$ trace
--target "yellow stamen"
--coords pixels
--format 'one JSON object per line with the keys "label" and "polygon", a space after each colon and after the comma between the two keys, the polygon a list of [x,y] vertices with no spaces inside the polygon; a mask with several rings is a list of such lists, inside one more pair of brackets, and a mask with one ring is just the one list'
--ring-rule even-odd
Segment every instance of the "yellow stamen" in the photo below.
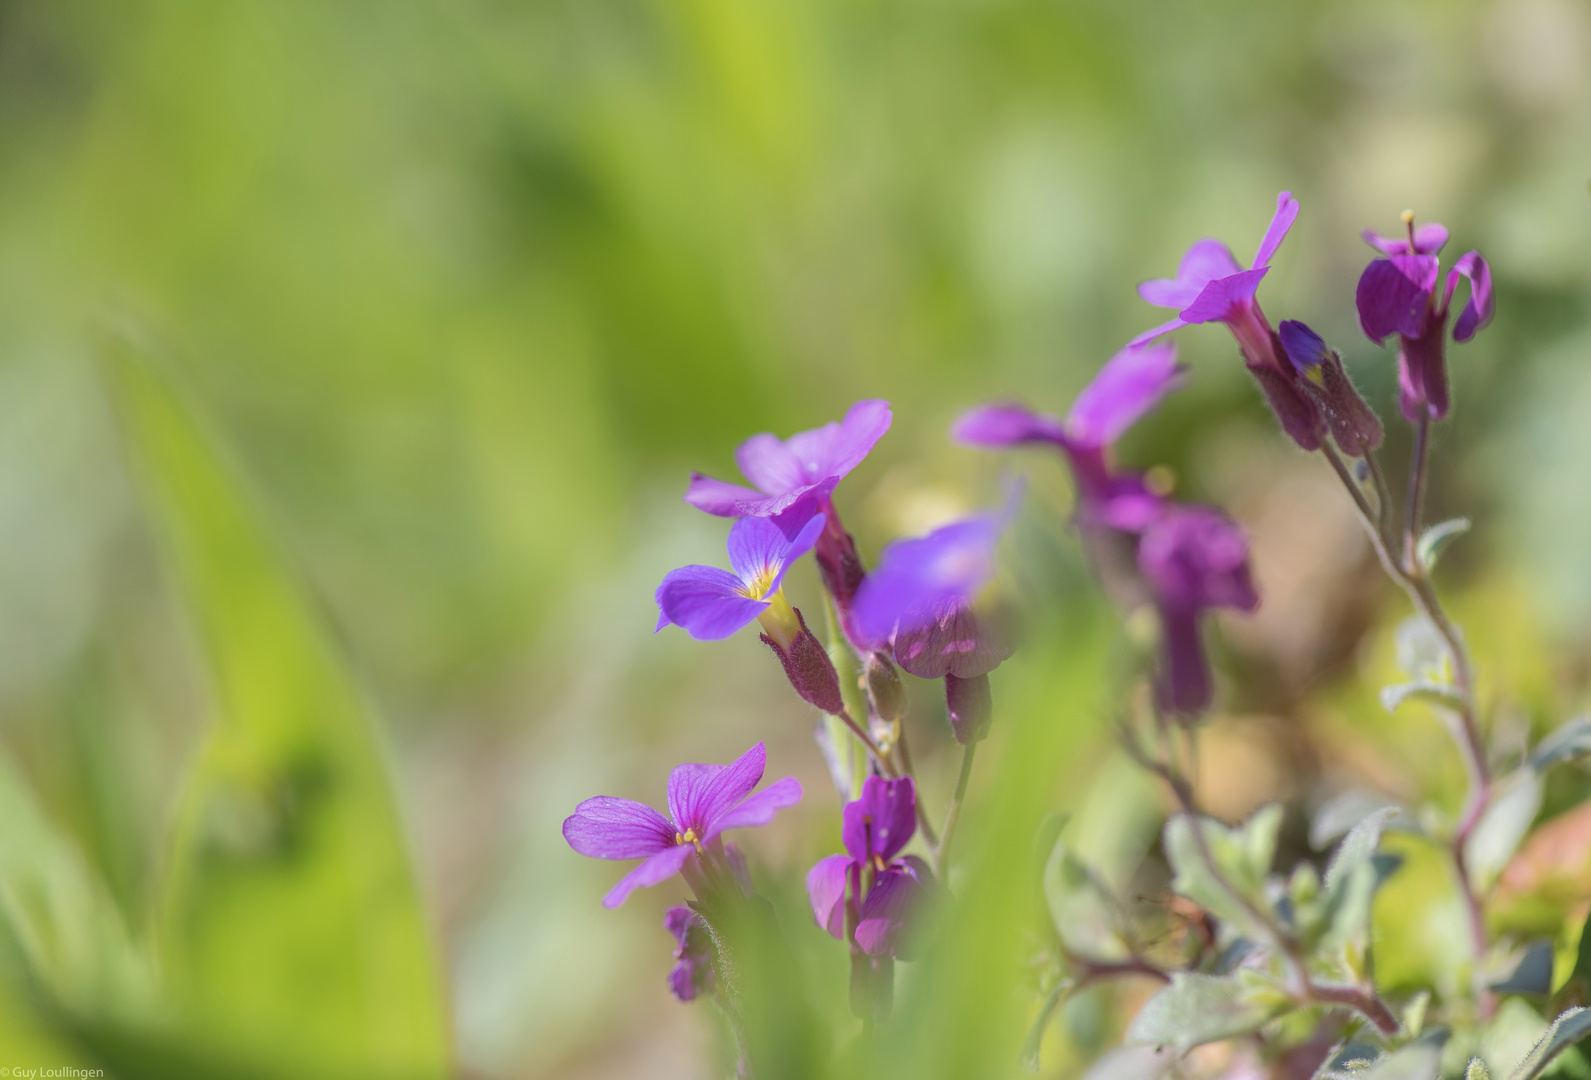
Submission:
{"label": "yellow stamen", "polygon": [[882,873],[886,868],[883,860],[881,856],[875,853],[872,858],[873,864],[877,872]]}
{"label": "yellow stamen", "polygon": [[1413,223],[1416,215],[1412,209],[1408,209],[1403,212],[1401,217],[1406,227],[1411,255],[1415,250],[1415,235]]}
{"label": "yellow stamen", "polygon": [[697,837],[693,829],[687,829],[684,833],[676,832],[675,837],[675,841],[676,845],[688,843],[693,845],[698,853],[703,853],[702,843]]}

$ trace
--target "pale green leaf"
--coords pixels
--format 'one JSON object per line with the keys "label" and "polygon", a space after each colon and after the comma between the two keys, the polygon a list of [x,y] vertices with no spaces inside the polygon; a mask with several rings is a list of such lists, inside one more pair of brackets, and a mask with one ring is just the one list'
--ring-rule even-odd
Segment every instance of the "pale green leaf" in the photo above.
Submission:
{"label": "pale green leaf", "polygon": [[1464,845],[1465,860],[1474,888],[1483,893],[1490,886],[1518,848],[1540,808],[1543,792],[1542,776],[1535,770],[1526,766],[1497,782],[1494,796]]}
{"label": "pale green leaf", "polygon": [[1447,676],[1450,666],[1450,656],[1447,644],[1433,623],[1423,615],[1412,615],[1402,621],[1394,634],[1398,666],[1419,681],[1440,681]]}
{"label": "pale green leaf", "polygon": [[1094,960],[1113,961],[1125,959],[1130,953],[1118,930],[1119,921],[1115,903],[1086,867],[1071,853],[1064,840],[1057,839],[1046,863],[1043,878],[1044,893],[1053,922],[1062,941],[1071,953]]}
{"label": "pale green leaf", "polygon": [[173,576],[189,604],[207,665],[215,717],[181,794],[162,906],[162,968],[185,1030],[201,1051],[299,1077],[362,1076],[440,1077],[448,1071],[449,1051],[438,972],[380,749],[364,705],[297,584],[209,435],[168,380],[139,358],[123,352],[109,366],[130,458]]}
{"label": "pale green leaf", "polygon": [[1256,1031],[1278,1014],[1273,1001],[1257,1000],[1252,990],[1237,978],[1179,972],[1141,1008],[1129,1027],[1126,1041],[1140,1046],[1174,1047],[1180,1055],[1199,1045]]}
{"label": "pale green leaf", "polygon": [[1420,564],[1429,572],[1435,567],[1441,555],[1450,543],[1471,528],[1471,522],[1466,518],[1456,518],[1447,520],[1431,526],[1423,532],[1416,544],[1416,553]]}
{"label": "pale green leaf", "polygon": [[1462,697],[1451,685],[1432,681],[1420,681],[1384,687],[1380,693],[1380,699],[1385,711],[1394,712],[1408,701],[1418,701],[1451,709],[1463,708],[1464,702]]}
{"label": "pale green leaf", "polygon": [[1441,1051],[1436,1047],[1420,1041],[1380,1058],[1367,1069],[1357,1075],[1356,1080],[1437,1080],[1441,1065]]}
{"label": "pale green leaf", "polygon": [[1553,1022],[1546,1033],[1510,1076],[1510,1080],[1533,1080],[1544,1072],[1556,1056],[1591,1033],[1591,1010],[1583,1008],[1572,1008],[1561,1014]]}
{"label": "pale green leaf", "polygon": [[1472,1058],[1467,1066],[1465,1074],[1465,1080],[1491,1080],[1491,1075],[1484,1062],[1478,1058]]}
{"label": "pale green leaf", "polygon": [[[1240,827],[1230,828],[1210,818],[1200,818],[1200,830],[1205,842],[1201,848],[1188,815],[1180,814],[1170,819],[1165,827],[1164,847],[1174,873],[1172,888],[1233,927],[1244,936],[1257,940],[1271,940],[1274,936],[1270,927],[1271,907],[1265,895],[1265,882],[1273,857],[1282,815],[1281,806],[1272,805],[1262,808]],[[1206,849],[1215,862],[1215,870],[1208,864]]]}
{"label": "pale green leaf", "polygon": [[1558,761],[1568,760],[1591,752],[1591,717],[1579,716],[1568,721],[1547,735],[1538,745],[1530,758],[1530,765],[1540,772]]}

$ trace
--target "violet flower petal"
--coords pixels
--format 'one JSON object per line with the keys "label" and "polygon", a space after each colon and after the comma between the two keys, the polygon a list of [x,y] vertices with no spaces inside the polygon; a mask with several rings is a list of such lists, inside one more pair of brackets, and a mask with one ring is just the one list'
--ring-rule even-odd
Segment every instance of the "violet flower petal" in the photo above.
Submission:
{"label": "violet flower petal", "polygon": [[670,572],[657,589],[655,598],[660,612],[654,633],[671,623],[681,626],[696,640],[720,640],[728,637],[752,621],[769,606],[767,601],[747,597],[744,592],[745,585],[739,577],[719,568],[691,565]]}
{"label": "violet flower petal", "polygon": [[1162,630],[1165,661],[1158,679],[1158,695],[1164,707],[1180,713],[1198,713],[1207,708],[1214,696],[1209,666],[1199,634],[1197,611],[1193,610],[1171,609],[1162,607]]}
{"label": "violet flower petal", "polygon": [[1143,347],[1128,346],[1111,357],[1076,399],[1066,421],[1066,432],[1072,442],[1080,446],[1101,447],[1113,443],[1138,419],[1156,405],[1163,396],[1178,385],[1183,369],[1178,367],[1176,346],[1168,344]]}
{"label": "violet flower petal", "polygon": [[687,859],[696,852],[692,844],[677,844],[653,855],[620,880],[601,902],[606,907],[613,910],[622,904],[635,888],[648,887],[661,883],[680,871]]}
{"label": "violet flower petal", "polygon": [[1328,357],[1328,349],[1323,339],[1302,321],[1285,320],[1278,326],[1278,334],[1288,357],[1300,373],[1323,362]]}
{"label": "violet flower petal", "polygon": [[590,857],[608,859],[627,859],[648,857],[674,844],[674,826],[661,813],[649,806],[629,799],[606,796],[585,799],[563,823],[562,832],[567,842],[577,853]]}
{"label": "violet flower petal", "polygon": [[702,917],[693,909],[684,905],[676,905],[668,908],[665,913],[664,927],[676,940],[678,947],[686,946],[690,927]]}
{"label": "violet flower petal", "polygon": [[1488,324],[1494,313],[1494,302],[1491,277],[1487,261],[1477,252],[1472,250],[1459,259],[1447,277],[1446,296],[1450,300],[1460,276],[1470,281],[1470,297],[1455,323],[1453,331],[1454,341],[1462,342],[1470,340],[1476,331]]}
{"label": "violet flower petal", "polygon": [[928,623],[951,605],[968,602],[993,574],[993,555],[1004,525],[1004,516],[979,515],[947,525],[922,538],[897,541],[884,549],[878,567],[864,580],[855,597],[852,612],[858,630],[868,641],[886,642],[899,626],[910,628]]}
{"label": "violet flower petal", "polygon": [[956,420],[951,429],[951,438],[963,444],[996,448],[1035,442],[1064,446],[1067,438],[1061,421],[1055,417],[1033,411],[1016,404],[985,405],[971,410]]}
{"label": "violet flower petal", "polygon": [[1439,263],[1433,255],[1400,255],[1372,261],[1363,272],[1356,288],[1356,301],[1361,327],[1369,339],[1379,343],[1394,332],[1407,337],[1418,337],[1423,329],[1426,309],[1439,272]]}
{"label": "violet flower petal", "polygon": [[842,841],[849,855],[858,862],[868,863],[876,856],[888,862],[909,842],[916,828],[914,784],[910,778],[888,779],[871,775],[864,783],[860,799],[846,805],[843,812]]}
{"label": "violet flower petal", "polygon": [[1406,255],[1411,254],[1438,255],[1450,236],[1446,227],[1438,223],[1431,222],[1419,226],[1415,231],[1412,249],[1407,235],[1387,236],[1366,229],[1361,235],[1365,241],[1387,255]]}
{"label": "violet flower petal", "polygon": [[1259,267],[1210,281],[1201,291],[1194,301],[1179,313],[1180,318],[1189,325],[1217,321],[1228,321],[1234,317],[1240,305],[1252,299],[1261,281],[1268,272],[1269,267]]}
{"label": "violet flower petal", "polygon": [[1298,200],[1292,196],[1292,192],[1285,191],[1278,193],[1275,213],[1257,250],[1251,268],[1258,269],[1268,266],[1272,257],[1298,216],[1300,205]]}
{"label": "violet flower petal", "polygon": [[1180,309],[1191,303],[1209,282],[1239,272],[1241,268],[1225,244],[1212,238],[1205,238],[1196,242],[1188,249],[1179,265],[1176,277],[1142,282],[1138,288],[1140,297],[1153,305]]}
{"label": "violet flower petal", "polygon": [[803,788],[795,777],[787,777],[752,795],[710,823],[705,839],[709,839],[728,829],[746,827],[758,827],[770,824],[778,811],[798,804],[803,796]]}
{"label": "violet flower petal", "polygon": [[1252,610],[1259,602],[1250,577],[1247,540],[1239,526],[1215,508],[1195,505],[1177,505],[1166,510],[1144,533],[1138,548],[1138,567],[1167,606],[1187,610],[1216,606]]}
{"label": "violet flower petal", "polygon": [[693,472],[688,490],[683,498],[686,503],[713,515],[730,517],[744,515],[743,506],[761,504],[768,501],[768,497],[762,492]]}
{"label": "violet flower petal", "polygon": [[[1143,332],[1129,341],[1128,346],[1132,347],[1141,346],[1186,326],[1190,324],[1179,316]],[[1196,292],[1194,298],[1198,297]]]}
{"label": "violet flower petal", "polygon": [[728,765],[686,763],[672,769],[668,781],[668,805],[676,830],[694,831],[698,840],[705,841],[713,824],[746,798],[761,780],[765,769],[766,754],[764,744],[759,742],[734,762]]}
{"label": "violet flower petal", "polygon": [[965,679],[987,674],[1011,655],[1011,650],[1003,638],[995,634],[965,603],[953,603],[940,610],[934,617],[919,622],[910,611],[900,619],[894,636],[893,651],[896,661],[904,670],[921,678],[940,678],[950,675]]}
{"label": "violet flower petal", "polygon": [[827,477],[842,478],[860,464],[878,441],[889,430],[892,420],[892,412],[887,401],[879,399],[864,399],[853,404],[842,421],[794,435],[786,443],[800,464],[808,484]]}
{"label": "violet flower petal", "polygon": [[837,940],[843,940],[845,915],[843,902],[851,859],[844,855],[832,855],[821,860],[811,868],[806,879],[807,890],[814,917],[818,924]]}
{"label": "violet flower petal", "polygon": [[813,547],[826,524],[824,515],[817,514],[807,522],[794,539],[787,538],[779,524],[767,518],[745,517],[735,522],[730,531],[727,544],[730,564],[742,582],[744,591],[759,601],[778,592],[785,574],[790,565]]}
{"label": "violet flower petal", "polygon": [[914,876],[899,869],[891,868],[879,874],[861,905],[855,939],[858,946],[868,955],[882,955],[893,951],[898,936],[905,926],[912,906],[922,898],[924,891]]}
{"label": "violet flower petal", "polygon": [[736,462],[741,472],[756,488],[770,495],[779,495],[810,483],[818,477],[809,477],[804,471],[801,463],[785,441],[770,433],[761,433],[746,439],[735,451]]}

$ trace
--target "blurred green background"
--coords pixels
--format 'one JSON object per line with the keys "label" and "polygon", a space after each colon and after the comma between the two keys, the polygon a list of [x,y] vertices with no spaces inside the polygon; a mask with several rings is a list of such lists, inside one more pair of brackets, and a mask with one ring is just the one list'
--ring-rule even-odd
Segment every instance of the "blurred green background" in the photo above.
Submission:
{"label": "blurred green background", "polygon": [[[1339,346],[1373,402],[1390,402],[1391,361],[1358,334],[1351,302],[1367,225],[1391,232],[1407,206],[1490,257],[1500,298],[1494,326],[1453,353],[1456,418],[1438,434],[1433,516],[1467,512],[1480,524],[1445,566],[1497,707],[1518,728],[1562,719],[1591,679],[1591,258],[1591,6],[1580,0],[1151,3],[1143,0],[557,0],[6,0],[0,7],[0,744],[0,907],[5,915],[0,1050],[48,1065],[97,1063],[125,1076],[369,1076],[688,1077],[714,1074],[719,1037],[707,1011],[667,997],[666,885],[611,913],[597,903],[621,870],[570,853],[557,826],[581,797],[604,792],[659,802],[673,763],[727,760],[764,738],[773,775],[801,776],[806,804],[743,843],[810,969],[802,985],[847,1042],[842,952],[807,925],[799,876],[838,843],[838,808],[809,735],[811,718],[751,633],[715,645],[652,632],[652,588],[673,565],[721,561],[723,525],[679,503],[689,469],[733,478],[732,447],[751,432],[816,427],[864,395],[893,401],[895,426],[838,498],[864,552],[997,498],[1003,470],[1031,474],[1020,561],[1031,639],[995,679],[1000,718],[967,823],[964,944],[902,979],[901,1076],[1007,1076],[1037,991],[1023,980],[1031,830],[1047,810],[1092,808],[1096,844],[1129,848],[1148,825],[1096,790],[1113,773],[1103,718],[1120,640],[1064,531],[1067,483],[1053,461],[983,456],[947,445],[945,426],[967,404],[1010,394],[1058,412],[1111,351],[1162,316],[1132,292],[1202,235],[1223,237],[1246,263],[1284,187],[1304,205],[1260,297],[1271,318],[1304,318]],[[1283,445],[1218,326],[1183,333],[1194,382],[1124,444],[1129,462],[1170,464],[1184,494],[1226,502],[1253,532],[1263,612],[1223,625],[1224,717],[1205,745],[1217,810],[1234,816],[1273,796],[1304,805],[1343,774],[1393,788],[1412,759],[1437,791],[1462,782],[1432,721],[1391,733],[1359,671],[1386,664],[1386,629],[1400,614],[1325,470]],[[954,766],[938,703],[919,687],[913,729],[930,802],[942,806]],[[1049,1068],[1068,1075],[1103,1035],[1083,1002]],[[815,611],[816,579],[804,567],[790,586]]]}

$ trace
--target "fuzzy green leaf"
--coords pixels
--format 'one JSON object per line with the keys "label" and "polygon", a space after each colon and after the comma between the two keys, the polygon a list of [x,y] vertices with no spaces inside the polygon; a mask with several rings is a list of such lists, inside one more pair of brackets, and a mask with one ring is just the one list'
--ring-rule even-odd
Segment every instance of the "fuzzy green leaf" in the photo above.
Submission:
{"label": "fuzzy green leaf", "polygon": [[1435,567],[1441,555],[1449,544],[1471,528],[1471,522],[1466,518],[1456,518],[1447,520],[1431,526],[1425,530],[1417,542],[1416,549],[1417,558],[1428,573]]}
{"label": "fuzzy green leaf", "polygon": [[1126,1040],[1131,1044],[1175,1048],[1180,1055],[1199,1045],[1256,1031],[1279,1013],[1274,1001],[1265,1001],[1238,978],[1178,972],[1170,983],[1145,1003],[1129,1027]]}
{"label": "fuzzy green leaf", "polygon": [[1212,870],[1188,816],[1182,813],[1170,819],[1165,827],[1164,847],[1174,873],[1172,888],[1251,939],[1268,941],[1275,937],[1268,922],[1272,908],[1265,894],[1265,880],[1274,857],[1277,835],[1282,819],[1282,808],[1275,804],[1262,808],[1240,827],[1230,828],[1213,819],[1200,818],[1200,833],[1220,875]]}
{"label": "fuzzy green leaf", "polygon": [[1559,1015],[1549,1028],[1545,1036],[1536,1045],[1510,1076],[1510,1080],[1533,1080],[1544,1072],[1556,1056],[1591,1033],[1591,1009],[1573,1008]]}
{"label": "fuzzy green leaf", "polygon": [[1483,892],[1490,886],[1518,848],[1540,808],[1543,794],[1543,777],[1535,770],[1525,766],[1499,781],[1494,796],[1464,845],[1465,862],[1475,889]]}

